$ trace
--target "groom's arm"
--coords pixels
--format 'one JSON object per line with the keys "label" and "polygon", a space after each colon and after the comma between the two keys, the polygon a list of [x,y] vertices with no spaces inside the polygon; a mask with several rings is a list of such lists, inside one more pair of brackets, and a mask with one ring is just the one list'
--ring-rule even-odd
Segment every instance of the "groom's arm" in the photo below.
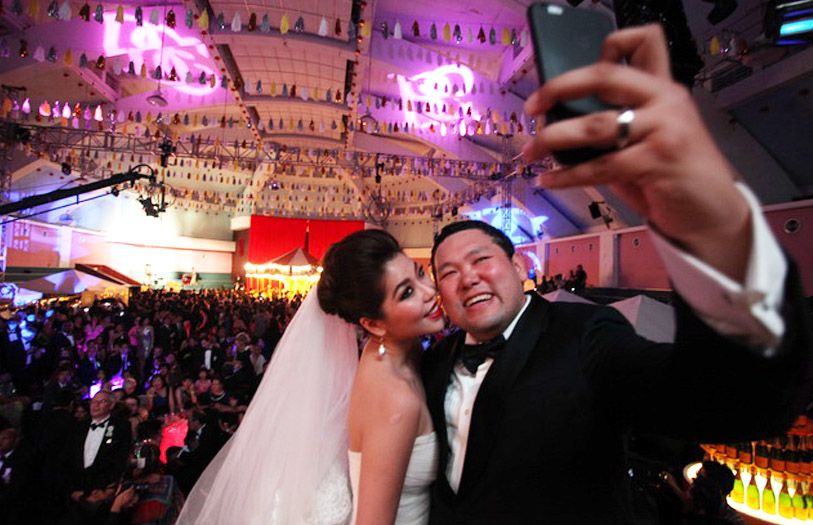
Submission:
{"label": "groom's arm", "polygon": [[804,302],[795,266],[790,264],[784,287],[784,301],[780,309],[786,331],[772,355],[759,352],[741,341],[722,334],[707,324],[678,296],[675,307],[678,327],[675,344],[654,343],[637,335],[627,321],[613,309],[601,308],[584,324],[582,360],[585,372],[596,389],[596,401],[617,420],[641,430],[701,441],[729,441],[746,440],[783,433],[802,410],[811,393],[811,341]]}
{"label": "groom's arm", "polygon": [[737,339],[755,351],[770,355],[778,349],[785,331],[785,323],[782,312],[785,294],[785,284],[788,273],[788,263],[762,213],[757,199],[745,185],[737,184],[738,189],[749,204],[751,218],[749,236],[750,251],[744,261],[744,278],[740,281],[734,280],[706,262],[679,248],[653,230],[651,234],[675,290],[703,321],[721,334]]}

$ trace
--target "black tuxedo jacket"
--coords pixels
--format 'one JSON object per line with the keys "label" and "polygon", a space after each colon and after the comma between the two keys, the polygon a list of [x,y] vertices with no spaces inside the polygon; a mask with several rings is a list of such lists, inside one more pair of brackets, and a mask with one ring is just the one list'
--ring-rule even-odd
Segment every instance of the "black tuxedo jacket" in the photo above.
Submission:
{"label": "black tuxedo jacket", "polygon": [[87,491],[97,488],[103,488],[118,482],[126,467],[132,442],[132,432],[130,423],[126,420],[111,416],[110,422],[105,430],[105,436],[102,441],[94,461],[89,467],[84,468],[84,443],[90,428],[90,422],[82,424],[73,435],[68,451],[68,467],[71,474],[70,485],[72,491],[79,490]]}
{"label": "black tuxedo jacket", "polygon": [[[205,351],[202,347],[198,346],[193,352],[191,356],[191,364],[189,372],[196,375],[201,368],[205,366]],[[211,369],[219,373],[222,364],[225,358],[224,352],[218,347],[213,347],[212,349],[211,364]]]}
{"label": "black tuxedo jacket", "polygon": [[2,522],[14,525],[26,523],[31,514],[36,497],[36,459],[32,450],[22,440],[17,446],[12,455],[4,460],[0,471],[0,475],[4,475],[4,479],[0,481],[0,514]]}
{"label": "black tuxedo jacket", "polygon": [[183,454],[179,457],[181,464],[175,474],[180,486],[184,493],[188,493],[200,476],[228,439],[228,435],[219,428],[216,418],[209,418],[212,420],[202,429],[200,437],[195,448],[189,452]]}
{"label": "black tuxedo jacket", "polygon": [[624,433],[632,427],[690,439],[720,442],[749,439],[784,432],[808,395],[793,387],[810,380],[809,335],[805,328],[804,311],[796,291],[790,291],[786,335],[777,355],[769,359],[716,334],[693,315],[683,303],[677,304],[678,330],[675,344],[657,344],[637,336],[627,321],[614,309],[591,305],[549,302],[535,295],[485,377],[474,405],[462,476],[458,492],[454,494],[445,476],[449,455],[444,408],[445,393],[465,334],[456,333],[425,353],[422,366],[428,402],[440,444],[438,477],[432,488],[431,524],[632,523],[625,460]]}

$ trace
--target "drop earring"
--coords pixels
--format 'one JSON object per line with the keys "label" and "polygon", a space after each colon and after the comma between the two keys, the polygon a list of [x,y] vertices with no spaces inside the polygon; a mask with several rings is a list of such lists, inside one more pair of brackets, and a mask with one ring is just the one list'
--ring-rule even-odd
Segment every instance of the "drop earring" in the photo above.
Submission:
{"label": "drop earring", "polygon": [[383,338],[384,337],[380,338],[380,343],[377,351],[379,359],[383,358],[386,353],[386,347],[385,347]]}

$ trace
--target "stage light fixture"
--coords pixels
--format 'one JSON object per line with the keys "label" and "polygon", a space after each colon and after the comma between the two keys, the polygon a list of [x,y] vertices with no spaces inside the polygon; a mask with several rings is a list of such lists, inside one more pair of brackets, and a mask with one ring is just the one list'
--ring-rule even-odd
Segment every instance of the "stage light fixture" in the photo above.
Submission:
{"label": "stage light fixture", "polygon": [[777,45],[800,45],[809,44],[813,39],[813,0],[798,0],[794,1],[780,0],[774,0],[767,8],[764,24],[765,35]]}
{"label": "stage light fixture", "polygon": [[169,138],[165,138],[158,146],[160,153],[160,163],[161,167],[168,167],[168,160],[170,155],[176,153],[176,147]]}
{"label": "stage light fixture", "polygon": [[61,165],[61,172],[65,175],[71,175],[72,171],[72,168],[70,163],[66,162],[62,162]]}
{"label": "stage light fixture", "polygon": [[116,188],[115,185],[110,191],[110,192],[114,197],[118,197],[120,193],[120,191],[117,186]]}
{"label": "stage light fixture", "polygon": [[142,197],[138,199],[141,204],[146,215],[152,217],[158,217],[159,213],[158,209],[155,206],[150,197]]}

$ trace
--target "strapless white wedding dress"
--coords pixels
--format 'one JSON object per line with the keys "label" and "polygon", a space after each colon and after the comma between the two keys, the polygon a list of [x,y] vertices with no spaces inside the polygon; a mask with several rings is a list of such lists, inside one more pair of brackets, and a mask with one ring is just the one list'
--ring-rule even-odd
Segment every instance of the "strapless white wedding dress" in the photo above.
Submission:
{"label": "strapless white wedding dress", "polygon": [[[430,501],[429,487],[436,477],[438,456],[438,444],[436,434],[434,432],[416,437],[406,472],[395,521],[395,525],[426,525],[429,519]],[[353,496],[353,507],[352,524],[354,524],[358,507],[358,491],[362,457],[360,452],[348,451],[350,478]]]}

